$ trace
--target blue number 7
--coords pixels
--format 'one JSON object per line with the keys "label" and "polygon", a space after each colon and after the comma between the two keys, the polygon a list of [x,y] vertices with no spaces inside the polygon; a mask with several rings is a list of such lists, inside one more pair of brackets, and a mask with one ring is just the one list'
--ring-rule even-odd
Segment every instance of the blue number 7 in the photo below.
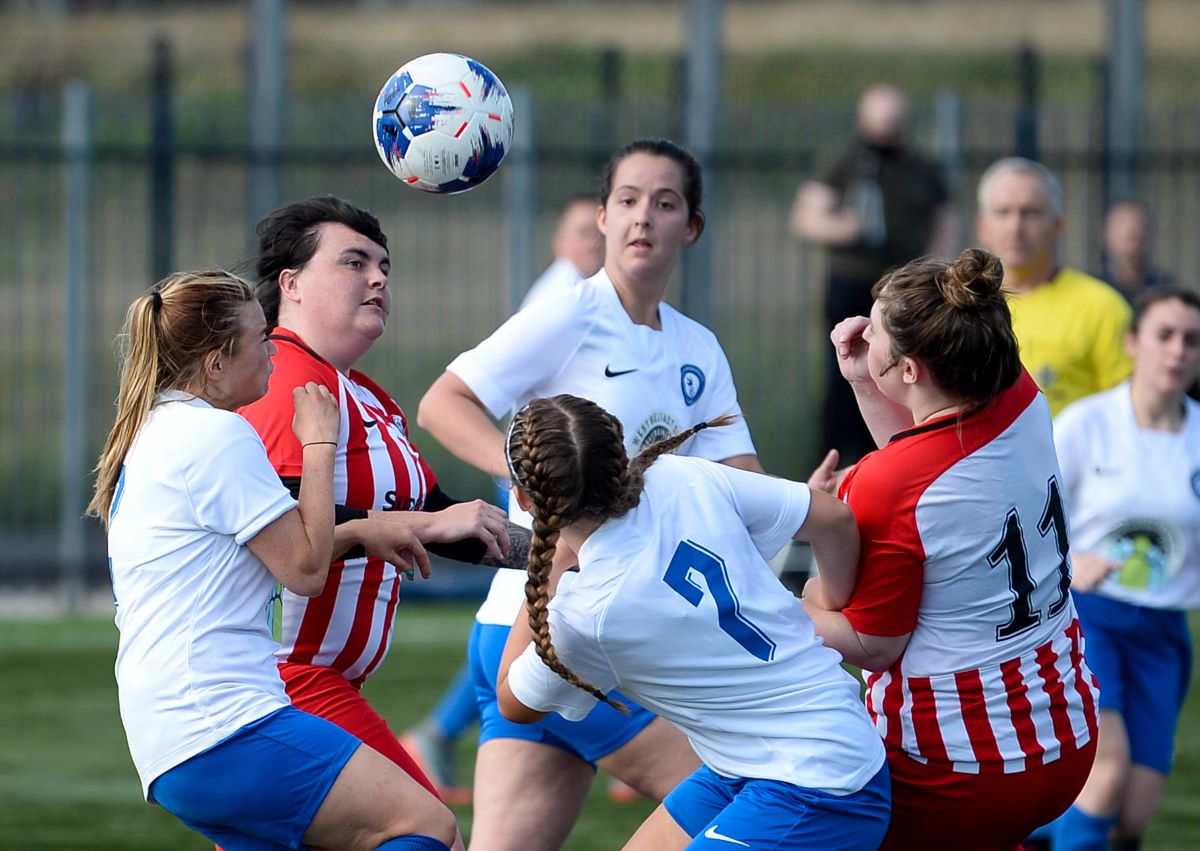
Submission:
{"label": "blue number 7", "polygon": [[738,600],[730,585],[725,563],[719,556],[689,541],[683,541],[678,545],[662,580],[673,590],[697,608],[704,595],[704,591],[691,575],[693,571],[703,577],[717,607],[719,627],[752,655],[764,661],[772,661],[777,645],[765,633],[740,613]]}

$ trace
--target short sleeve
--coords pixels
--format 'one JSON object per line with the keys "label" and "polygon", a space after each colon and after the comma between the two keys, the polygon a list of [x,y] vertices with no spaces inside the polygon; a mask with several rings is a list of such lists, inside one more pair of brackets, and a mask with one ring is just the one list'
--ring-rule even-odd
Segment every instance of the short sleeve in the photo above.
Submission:
{"label": "short sleeve", "polygon": [[[582,720],[594,707],[599,700],[588,692],[567,682],[544,663],[532,645],[509,667],[508,684],[514,695],[525,706],[538,711],[556,712],[571,721]],[[551,602],[549,615],[550,631],[559,659],[579,677],[606,693],[617,685],[615,674],[605,662],[594,634],[578,628],[576,602],[586,606],[586,601],[571,601],[572,594],[560,585],[559,595]]]}
{"label": "short sleeve", "polygon": [[559,373],[582,343],[592,323],[582,299],[584,288],[579,287],[540,299],[520,310],[477,346],[454,359],[446,369],[460,378],[478,398],[491,415],[498,419],[506,415],[528,390],[548,382]]}
{"label": "short sleeve", "polygon": [[756,449],[738,401],[730,365],[716,338],[706,331],[711,337],[711,345],[715,351],[716,367],[707,379],[707,387],[697,403],[702,408],[697,413],[696,421],[709,421],[727,413],[735,415],[735,421],[723,427],[706,429],[698,433],[682,450],[687,455],[718,461],[741,455],[756,454]]}
{"label": "short sleeve", "polygon": [[262,442],[248,423],[236,415],[213,416],[202,443],[192,447],[195,454],[187,463],[184,470],[185,485],[200,526],[217,534],[234,536],[238,543],[243,545],[276,519],[297,506],[297,502],[283,485],[269,462]]}
{"label": "short sleeve", "polygon": [[806,484],[718,465],[710,465],[708,473],[722,478],[731,495],[735,509],[745,525],[760,554],[766,559],[774,557],[795,534],[806,520],[811,503],[811,491]]}
{"label": "short sleeve", "polygon": [[854,159],[852,151],[848,151],[831,162],[827,163],[817,174],[816,181],[831,187],[840,193],[844,193],[854,177],[853,169]]}
{"label": "short sleeve", "polygon": [[897,636],[911,633],[916,627],[923,584],[924,551],[916,525],[915,506],[907,507],[908,502],[889,483],[886,471],[881,475],[870,468],[885,460],[873,454],[851,470],[843,481],[840,494],[854,512],[861,534],[862,547],[858,581],[843,613],[857,632],[870,635]]}
{"label": "short sleeve", "polygon": [[1086,422],[1086,406],[1079,403],[1068,405],[1053,421],[1053,434],[1056,452],[1068,500],[1077,489],[1087,453]]}

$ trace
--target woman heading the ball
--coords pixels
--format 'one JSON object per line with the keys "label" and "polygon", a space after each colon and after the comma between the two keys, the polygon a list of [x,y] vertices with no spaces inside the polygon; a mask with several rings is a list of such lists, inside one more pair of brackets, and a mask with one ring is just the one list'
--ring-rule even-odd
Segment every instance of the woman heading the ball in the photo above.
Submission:
{"label": "woman heading the ball", "polygon": [[[456,836],[455,818],[445,806],[387,758],[335,725],[291,706],[278,675],[266,611],[277,581],[298,596],[315,596],[326,584],[334,538],[333,485],[339,406],[326,388],[310,382],[291,388],[291,428],[306,465],[296,500],[280,482],[252,428],[234,410],[259,398],[266,390],[274,347],[252,285],[223,271],[172,274],[134,301],[127,313],[116,420],[98,464],[95,494],[87,510],[106,524],[119,641],[116,668],[121,717],[146,799],[164,807],[190,828],[229,848],[323,847],[425,851],[447,849]],[[427,557],[415,535],[406,531],[392,539],[396,561],[427,568]]]}
{"label": "woman heading the ball", "polygon": [[1053,849],[1136,849],[1161,800],[1173,762],[1178,718],[1190,682],[1192,650],[1186,610],[1200,607],[1200,405],[1184,394],[1200,373],[1200,298],[1192,291],[1162,287],[1148,291],[1137,300],[1125,348],[1135,363],[1131,378],[1114,389],[1077,401],[1055,419],[1055,441],[1063,474],[1072,538],[1072,594],[1087,636],[1087,659],[1102,684],[1097,757],[1087,782],[1073,806],[1054,824]]}
{"label": "woman heading the ball", "polygon": [[[494,422],[535,397],[567,392],[598,402],[623,424],[627,447],[634,453],[658,439],[727,413],[740,414],[729,364],[713,333],[661,301],[680,252],[703,232],[701,169],[692,154],[668,140],[643,138],[616,151],[605,169],[596,217],[606,243],[604,268],[576,286],[525,307],[475,348],[457,357],[421,400],[418,421],[454,454],[495,477],[508,477],[503,434]],[[534,725],[513,724],[500,716],[495,685],[505,642],[524,602],[524,577],[505,570],[495,577],[488,597],[478,611],[469,649],[481,706],[481,733],[475,775],[472,849],[558,849],[566,839],[580,811],[597,766],[658,801],[700,764],[685,738],[675,727],[635,704],[627,716],[601,704],[582,721],[569,721],[552,713]],[[703,431],[683,449],[688,454],[760,471],[750,433],[741,418],[728,427]],[[510,499],[510,518],[528,528],[530,516]],[[575,555],[563,544],[556,557],[569,564]]]}
{"label": "woman heading the ball", "polygon": [[[625,847],[651,850],[733,846],[782,849],[874,849],[886,831],[891,801],[884,751],[859,698],[858,682],[840,667],[841,658],[822,644],[800,602],[778,582],[766,561],[792,539],[810,541],[832,602],[845,601],[854,587],[860,539],[852,512],[837,499],[802,484],[742,471],[701,459],[665,455],[726,420],[700,424],[650,445],[630,461],[618,420],[595,404],[566,394],[532,401],[515,416],[506,444],[517,501],[534,517],[525,617],[514,625],[505,650],[498,687],[501,712],[512,722],[535,722],[551,711],[581,719],[615,687],[683,729],[704,764],[672,791]],[[580,556],[577,575],[551,569],[558,541]]]}
{"label": "woman heading the ball", "polygon": [[528,534],[518,528],[511,537],[503,511],[478,500],[461,504],[446,495],[410,437],[404,412],[388,392],[354,366],[385,331],[391,309],[390,262],[385,234],[375,216],[337,197],[325,196],[285,205],[258,222],[257,290],[277,350],[270,385],[262,399],[240,410],[263,440],[273,467],[286,484],[294,486],[305,469],[306,456],[290,429],[293,387],[312,382],[327,389],[340,405],[334,461],[335,532],[332,563],[324,586],[310,598],[283,590],[282,645],[278,654],[279,670],[294,705],[335,722],[392,759],[432,791],[436,789],[360,691],[365,680],[382,664],[390,648],[405,562],[397,546],[414,534],[432,552],[464,562],[525,567]]}
{"label": "woman heading the ball", "polygon": [[874,286],[871,316],[846,319],[831,332],[842,374],[851,383],[865,420],[880,447],[848,470],[839,492],[855,513],[862,536],[862,561],[855,591],[841,611],[832,611],[820,577],[805,585],[804,602],[826,643],[867,673],[867,706],[885,743],[892,777],[893,812],[883,849],[965,848],[1010,851],[1035,827],[1065,810],[1086,778],[1096,747],[1096,686],[1083,655],[1083,637],[1069,591],[1068,533],[1048,403],[1020,362],[998,258],[980,249],[968,249],[954,262],[924,257],[888,273]]}

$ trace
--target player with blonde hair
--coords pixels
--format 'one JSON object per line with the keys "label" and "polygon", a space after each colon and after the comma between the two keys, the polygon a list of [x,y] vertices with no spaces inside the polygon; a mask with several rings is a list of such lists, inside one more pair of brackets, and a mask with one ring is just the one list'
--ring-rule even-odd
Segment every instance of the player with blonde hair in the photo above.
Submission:
{"label": "player with blonde hair", "polygon": [[[269,464],[262,442],[235,410],[265,393],[275,347],[251,285],[224,271],[173,274],[134,301],[127,314],[116,420],[98,464],[95,494],[88,511],[106,523],[119,641],[116,669],[121,716],[147,801],[160,804],[192,829],[229,848],[294,848],[306,844],[340,848],[427,851],[447,849],[456,836],[455,818],[437,799],[384,757],[335,725],[291,707],[274,663],[275,644],[267,624],[267,607],[277,581],[298,595],[315,596],[325,584],[334,537],[333,466],[339,411],[328,390],[311,383],[294,388],[292,429],[305,457],[305,474],[295,500]],[[412,564],[429,565],[421,543],[412,534],[396,545]]]}

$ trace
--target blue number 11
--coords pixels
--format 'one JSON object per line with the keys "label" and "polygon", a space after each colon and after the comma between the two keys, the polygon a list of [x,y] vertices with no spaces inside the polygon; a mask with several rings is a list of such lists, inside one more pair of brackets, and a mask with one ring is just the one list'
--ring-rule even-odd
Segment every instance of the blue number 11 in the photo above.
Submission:
{"label": "blue number 11", "polygon": [[718,626],[752,655],[764,661],[772,661],[777,645],[765,633],[740,613],[738,600],[731,587],[725,563],[719,556],[689,541],[682,541],[677,547],[663,577],[664,582],[693,606],[698,607],[704,596],[704,590],[698,583],[693,573],[703,578],[709,592],[713,597],[718,613]]}

